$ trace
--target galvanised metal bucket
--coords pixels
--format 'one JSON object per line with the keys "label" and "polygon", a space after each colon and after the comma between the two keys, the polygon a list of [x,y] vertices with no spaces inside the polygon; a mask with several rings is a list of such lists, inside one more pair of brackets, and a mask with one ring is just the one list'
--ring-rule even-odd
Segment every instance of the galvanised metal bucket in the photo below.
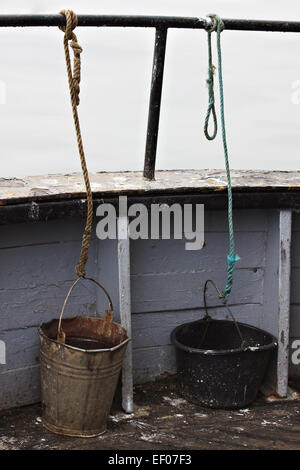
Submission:
{"label": "galvanised metal bucket", "polygon": [[63,311],[71,291],[79,279],[72,286],[65,301],[60,318],[41,325],[39,329],[40,343],[41,385],[43,412],[42,422],[45,427],[52,432],[69,436],[92,437],[102,434],[106,431],[107,420],[116,388],[126,347],[129,340],[126,330],[119,324],[112,321],[112,306],[110,298],[106,291],[98,282],[88,278],[101,287],[108,296],[110,307],[103,318],[79,316],[62,320]]}

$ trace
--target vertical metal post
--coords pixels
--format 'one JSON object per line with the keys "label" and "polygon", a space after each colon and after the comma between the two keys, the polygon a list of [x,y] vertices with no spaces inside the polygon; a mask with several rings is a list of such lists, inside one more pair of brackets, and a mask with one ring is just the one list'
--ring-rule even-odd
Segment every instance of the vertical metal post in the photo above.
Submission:
{"label": "vertical metal post", "polygon": [[[122,215],[118,217],[118,257],[119,279],[119,294],[120,318],[122,326],[126,329],[130,338],[131,338],[131,306],[130,283],[130,245],[128,231],[128,216]],[[130,341],[127,346],[127,348],[123,362],[122,373],[122,407],[126,413],[133,413],[133,388],[132,365],[132,342]]]}
{"label": "vertical metal post", "polygon": [[289,334],[290,312],[290,284],[291,262],[291,255],[290,251],[291,243],[292,211],[290,210],[281,210],[279,218],[279,239],[280,243],[279,254],[279,276],[278,319],[278,346],[277,369],[277,376],[276,391],[279,397],[286,397],[288,389],[288,372],[289,350]]}
{"label": "vertical metal post", "polygon": [[149,107],[146,145],[144,167],[144,177],[150,180],[153,180],[155,175],[155,165],[157,145],[159,122],[163,76],[165,57],[167,34],[167,28],[160,29],[156,29],[154,53],[153,61],[152,76],[151,89]]}

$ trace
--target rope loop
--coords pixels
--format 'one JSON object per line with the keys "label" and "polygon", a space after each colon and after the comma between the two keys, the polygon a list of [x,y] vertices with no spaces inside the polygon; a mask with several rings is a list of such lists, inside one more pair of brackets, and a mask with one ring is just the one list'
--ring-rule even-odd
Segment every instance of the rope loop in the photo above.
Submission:
{"label": "rope loop", "polygon": [[[216,285],[212,280],[208,279],[205,283],[203,291],[203,298],[205,313],[203,320],[206,320],[207,322],[202,338],[200,342],[200,346],[203,343],[205,338],[212,319],[208,312],[207,298],[206,297],[208,288],[208,284],[212,285],[216,291],[219,299],[222,299],[222,294]],[[240,329],[239,325],[234,316],[233,313],[227,304],[227,302],[223,300],[223,303],[225,307],[229,313],[234,323],[241,340],[241,348],[244,348],[246,346],[246,342],[244,339]]]}
{"label": "rope loop", "polygon": [[[207,112],[204,125],[204,134],[208,140],[214,140],[217,134],[218,127],[217,122],[217,118],[215,109],[214,86],[214,79],[215,67],[212,62],[211,36],[211,31],[208,31],[208,77],[206,81],[208,88],[208,94],[209,99]],[[211,115],[213,116],[213,133],[209,134],[208,128]]]}
{"label": "rope loop", "polygon": [[[207,112],[204,125],[204,134],[208,140],[214,140],[217,135],[218,127],[217,122],[217,118],[215,109],[214,86],[214,79],[215,67],[212,62],[212,54],[211,37],[211,33],[215,31],[218,33],[222,32],[224,28],[224,24],[222,20],[218,15],[214,14],[208,14],[207,17],[211,20],[206,22],[207,26],[205,28],[208,34],[208,77],[206,81],[207,82],[209,99]],[[213,118],[213,130],[212,134],[209,133],[208,128],[211,114]]]}
{"label": "rope loop", "polygon": [[[78,43],[76,35],[73,31],[78,24],[77,15],[71,10],[61,10],[60,14],[64,15],[66,19],[66,26],[60,26],[59,29],[64,32],[64,48],[68,79],[73,115],[74,122],[81,165],[86,190],[88,207],[87,208],[87,213],[86,224],[82,240],[80,258],[75,270],[76,275],[80,278],[85,277],[86,273],[85,266],[87,262],[91,235],[93,212],[93,203],[92,194],[83,146],[78,114],[77,109],[79,102],[81,71],[81,62],[80,55],[82,51],[82,47]],[[69,51],[69,44],[72,49],[74,54],[73,71],[72,70]]]}

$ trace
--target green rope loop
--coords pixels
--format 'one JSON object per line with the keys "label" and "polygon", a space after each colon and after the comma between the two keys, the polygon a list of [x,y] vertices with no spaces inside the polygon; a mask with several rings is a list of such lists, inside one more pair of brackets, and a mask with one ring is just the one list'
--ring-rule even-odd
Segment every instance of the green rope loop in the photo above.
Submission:
{"label": "green rope loop", "polygon": [[[228,264],[227,273],[227,283],[220,295],[224,303],[226,303],[231,291],[233,282],[233,275],[235,264],[240,258],[235,252],[235,247],[233,223],[232,208],[232,195],[231,180],[228,153],[226,134],[224,108],[224,98],[223,85],[222,64],[221,41],[221,33],[225,27],[220,17],[214,14],[209,14],[208,17],[211,18],[211,24],[207,27],[208,39],[208,79],[207,81],[209,89],[209,103],[208,110],[205,121],[204,131],[205,135],[209,140],[213,140],[217,134],[217,127],[215,115],[214,102],[213,79],[214,65],[213,67],[212,62],[211,33],[215,31],[217,35],[218,72],[220,101],[220,113],[224,154],[227,179],[228,201],[228,216],[229,238],[229,253],[227,257]],[[214,133],[209,137],[207,129],[209,119],[211,112],[214,118]]]}
{"label": "green rope loop", "polygon": [[[215,67],[212,63],[211,37],[211,33],[209,30],[208,35],[208,77],[206,81],[207,82],[209,99],[208,106],[204,127],[204,131],[205,135],[208,140],[212,140],[216,137],[217,133],[217,118],[215,109],[214,86],[214,79]],[[210,135],[208,130],[209,122],[212,113],[214,126],[213,129],[213,133]]]}

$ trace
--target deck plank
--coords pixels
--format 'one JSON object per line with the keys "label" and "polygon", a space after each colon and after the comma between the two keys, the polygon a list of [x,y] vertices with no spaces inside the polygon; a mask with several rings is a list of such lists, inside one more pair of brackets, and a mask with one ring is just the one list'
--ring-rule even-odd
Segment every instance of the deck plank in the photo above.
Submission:
{"label": "deck plank", "polygon": [[[109,418],[108,431],[100,437],[87,439],[67,438],[51,433],[44,429],[41,422],[41,406],[37,405],[0,412],[0,449],[37,449],[65,449],[72,450],[79,449],[108,450],[112,451],[149,449],[169,451],[183,449],[187,455],[189,450],[212,449],[246,449],[250,450],[273,449],[300,449],[300,413],[298,400],[267,404],[261,399],[245,410],[214,410],[190,404],[181,397],[174,381],[166,380],[135,387],[135,400],[136,406],[134,414],[128,415],[120,411],[120,405],[116,402]],[[112,456],[117,452],[111,452]]]}

